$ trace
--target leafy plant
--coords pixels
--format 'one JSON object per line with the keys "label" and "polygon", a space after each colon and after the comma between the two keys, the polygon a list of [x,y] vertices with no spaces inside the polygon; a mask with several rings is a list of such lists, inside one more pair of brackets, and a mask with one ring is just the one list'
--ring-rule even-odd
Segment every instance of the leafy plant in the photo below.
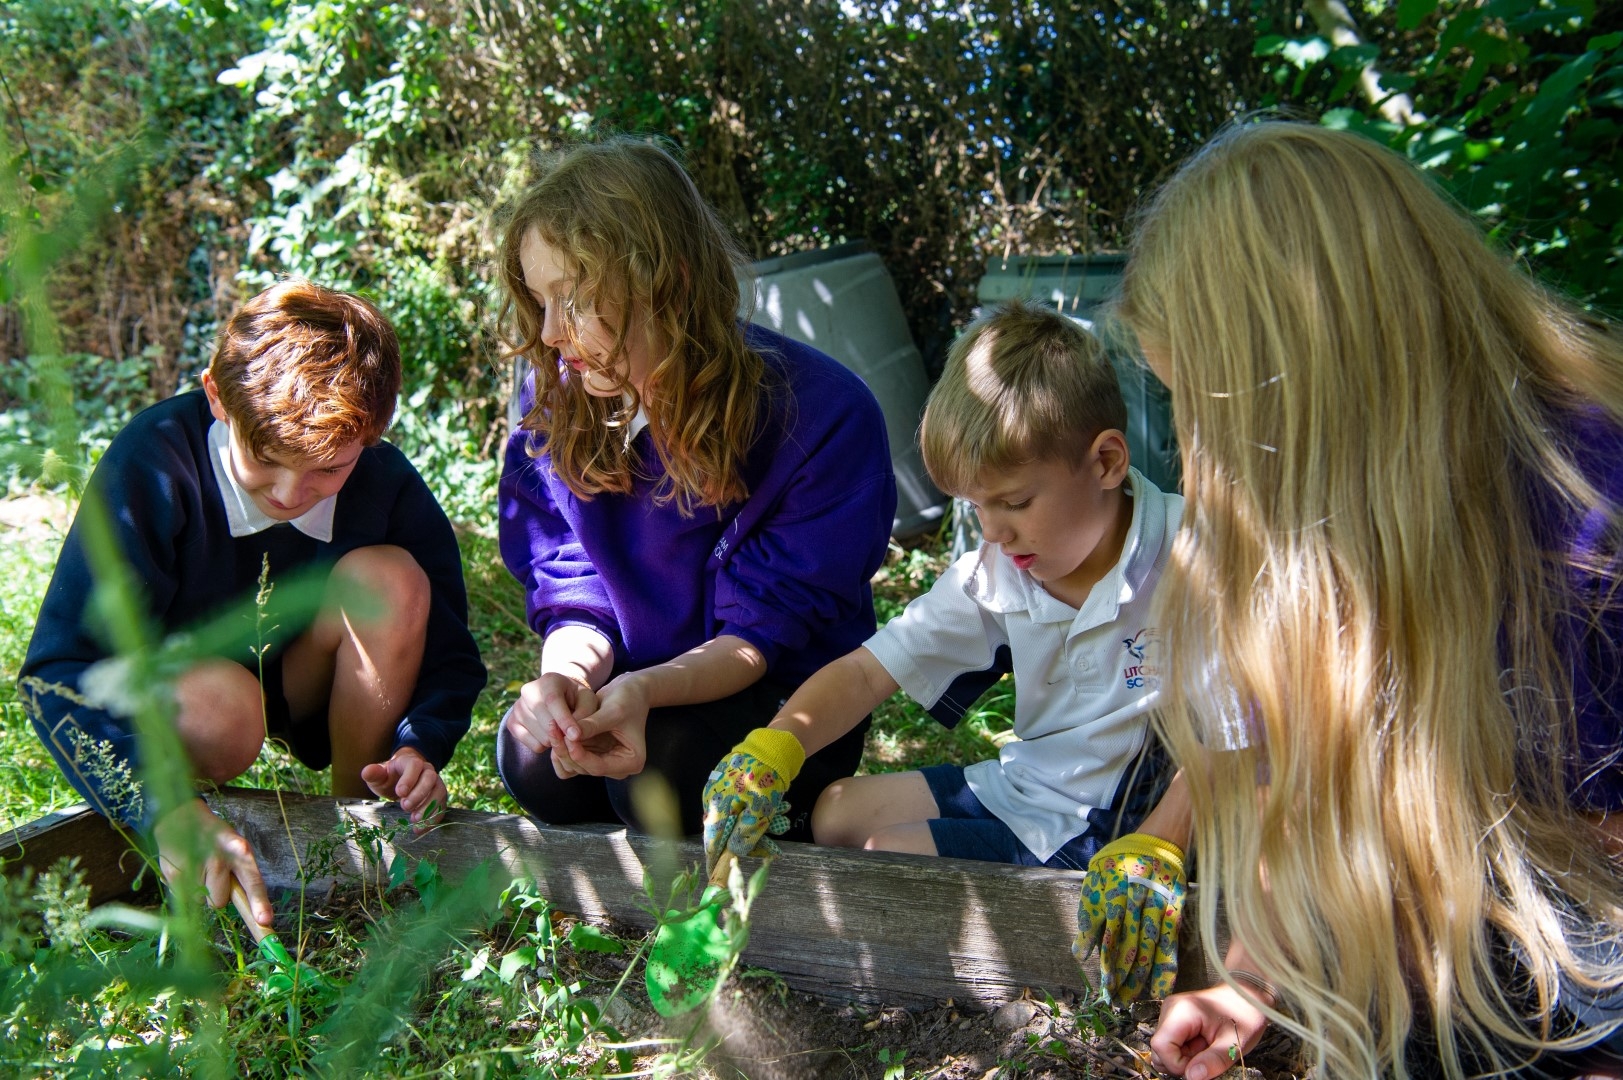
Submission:
{"label": "leafy plant", "polygon": [[[1337,47],[1321,35],[1272,34],[1260,37],[1257,48],[1300,93],[1311,77],[1329,75],[1324,124],[1356,130],[1393,146],[1437,179],[1504,244],[1559,288],[1602,310],[1623,314],[1623,179],[1612,165],[1623,151],[1623,26],[1612,12],[1608,25],[1593,0],[1554,4],[1535,0],[1405,0],[1399,4],[1368,9],[1388,50],[1368,42]],[[1412,97],[1412,118],[1401,124],[1381,118],[1378,103],[1356,98],[1359,74],[1372,64],[1382,66],[1384,86]]]}

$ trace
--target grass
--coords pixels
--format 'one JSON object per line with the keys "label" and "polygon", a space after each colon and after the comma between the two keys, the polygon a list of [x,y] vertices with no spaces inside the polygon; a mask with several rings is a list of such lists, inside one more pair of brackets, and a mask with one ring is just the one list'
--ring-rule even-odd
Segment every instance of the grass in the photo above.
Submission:
{"label": "grass", "polygon": [[[495,738],[500,719],[538,663],[538,641],[525,624],[522,591],[501,562],[494,536],[482,529],[460,528],[459,533],[473,629],[491,677],[475,708],[470,728],[444,774],[454,805],[490,812],[518,812],[495,771]],[[41,529],[30,529],[19,543],[0,536],[0,777],[10,798],[0,810],[0,830],[80,801],[35,735],[16,699],[15,682],[61,539]],[[1012,727],[1013,685],[1006,677],[953,729],[945,729],[901,693],[876,709],[860,772],[889,772],[935,763],[966,764],[995,756]],[[874,581],[876,613],[882,623],[900,612],[908,600],[928,589],[949,561],[942,537],[932,536],[911,547],[894,546]],[[238,783],[317,794],[328,791],[327,775],[306,769],[291,756],[271,748]]]}
{"label": "grass", "polygon": [[[37,878],[0,876],[0,1033],[0,1068],[41,1075],[341,1075],[434,1076],[709,1075],[706,1044],[691,1025],[674,1033],[625,987],[647,944],[603,935],[565,916],[520,883],[464,882],[448,889],[434,867],[399,856],[384,875],[401,888],[390,893],[297,900],[287,945],[303,958],[256,950],[231,912],[168,916],[107,906],[92,911],[70,865]],[[501,563],[493,535],[459,529],[474,631],[492,676],[445,777],[454,805],[495,812],[516,812],[495,771],[494,742],[499,720],[537,664],[537,641],[524,622],[522,593]],[[35,736],[16,698],[15,681],[60,542],[60,533],[33,529],[0,537],[0,773],[10,797],[0,813],[0,830],[79,801]],[[953,730],[944,729],[900,694],[876,711],[862,770],[889,771],[942,760],[963,763],[994,755],[1010,726],[1012,687],[1005,681]],[[884,622],[933,582],[948,560],[938,539],[910,548],[895,547],[875,580],[876,612]],[[327,777],[270,748],[239,783],[313,793],[327,791]],[[173,961],[175,919],[204,919],[203,960]],[[675,912],[669,900],[649,909]]]}
{"label": "grass", "polygon": [[38,738],[17,697],[16,676],[23,660],[40,602],[49,581],[59,540],[39,540],[42,530],[29,530],[26,542],[12,542],[0,531],[0,788],[8,795],[0,810],[0,829],[25,821],[80,801]]}
{"label": "grass", "polygon": [[558,911],[524,882],[501,888],[476,873],[452,887],[430,866],[398,854],[382,876],[402,883],[388,891],[350,889],[303,900],[294,929],[256,949],[233,914],[211,916],[212,971],[207,979],[190,978],[166,957],[166,923],[151,914],[110,905],[91,911],[88,890],[68,866],[33,879],[21,874],[0,878],[0,1061],[0,1074],[51,1076],[306,1076],[471,1077],[689,1074],[709,1049],[692,1021],[668,1035],[638,997],[635,975],[645,946],[583,923]]}

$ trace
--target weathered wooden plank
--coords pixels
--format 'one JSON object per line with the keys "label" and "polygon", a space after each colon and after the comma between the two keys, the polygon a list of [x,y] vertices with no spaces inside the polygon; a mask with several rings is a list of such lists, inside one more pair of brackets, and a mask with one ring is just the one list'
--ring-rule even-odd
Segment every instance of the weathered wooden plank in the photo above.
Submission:
{"label": "weathered wooden plank", "polygon": [[[946,998],[991,1007],[1016,997],[1027,987],[1059,992],[1084,990],[1086,985],[1070,950],[1081,873],[898,854],[857,852],[786,843],[753,912],[747,962],[779,973],[791,987],[825,996],[895,1004],[936,1002]],[[644,929],[652,924],[642,883],[645,870],[659,883],[704,857],[699,843],[662,841],[609,826],[549,827],[523,817],[452,810],[441,826],[417,838],[398,830],[394,841],[380,844],[386,859],[397,849],[434,862],[449,880],[489,861],[511,877],[532,877],[543,894],[564,910],[590,917],[610,917]],[[393,804],[313,798],[227,790],[209,801],[253,842],[270,885],[294,885],[303,865],[318,866],[310,844],[347,822],[372,835],[401,825],[403,819]],[[333,873],[376,879],[356,841],[330,847]],[[743,871],[752,872],[757,860],[744,860]]]}
{"label": "weathered wooden plank", "polygon": [[[777,972],[793,988],[829,997],[887,1004],[931,1004],[950,997],[968,1006],[995,1007],[1029,989],[1082,992],[1098,972],[1091,964],[1085,978],[1070,952],[1081,873],[959,860],[786,844],[754,909],[745,962]],[[271,889],[324,888],[337,880],[379,883],[396,852],[431,861],[452,882],[485,863],[505,877],[525,877],[562,910],[646,928],[652,925],[642,881],[646,872],[661,890],[676,873],[703,860],[697,841],[668,842],[609,826],[548,827],[521,816],[451,810],[436,828],[415,836],[395,804],[226,788],[205,798],[252,842]],[[140,863],[116,831],[92,811],[78,810],[39,820],[5,835],[0,860],[43,869],[64,854],[80,854],[98,904],[127,894]],[[1180,990],[1212,981],[1189,931],[1196,924],[1192,901],[1187,913]],[[744,859],[746,874],[759,863]]]}
{"label": "weathered wooden plank", "polygon": [[124,836],[99,814],[81,804],[46,816],[0,834],[0,863],[8,873],[26,867],[38,872],[48,869],[60,858],[77,856],[91,891],[91,903],[99,904],[128,897],[133,892],[133,884],[143,865],[141,858]]}

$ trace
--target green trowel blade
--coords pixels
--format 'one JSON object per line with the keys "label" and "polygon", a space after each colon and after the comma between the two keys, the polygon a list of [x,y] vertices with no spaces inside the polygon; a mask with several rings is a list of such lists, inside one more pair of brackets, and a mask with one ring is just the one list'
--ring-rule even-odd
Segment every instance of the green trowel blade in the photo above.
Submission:
{"label": "green trowel blade", "polygon": [[719,922],[722,903],[719,899],[699,907],[685,916],[674,918],[660,926],[649,951],[645,974],[645,981],[651,1004],[661,1016],[674,1017],[690,1011],[702,1003],[714,989],[721,970],[729,955],[729,936]]}

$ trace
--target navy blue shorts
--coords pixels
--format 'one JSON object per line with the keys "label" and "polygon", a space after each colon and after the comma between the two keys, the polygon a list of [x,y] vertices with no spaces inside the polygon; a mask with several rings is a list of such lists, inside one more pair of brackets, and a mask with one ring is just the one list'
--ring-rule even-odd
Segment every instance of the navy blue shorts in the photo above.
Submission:
{"label": "navy blue shorts", "polygon": [[283,673],[283,650],[265,658],[261,672],[249,667],[251,674],[259,675],[264,695],[267,738],[281,743],[304,766],[314,771],[320,771],[331,765],[332,751],[327,709],[322,709],[314,716],[295,717],[285,697]]}
{"label": "navy blue shorts", "polygon": [[935,765],[920,769],[941,816],[927,822],[938,854],[942,856],[983,861],[1085,871],[1088,862],[1104,844],[1091,830],[1069,841],[1046,861],[1039,860],[1011,829],[986,808],[965,783],[963,766]]}

